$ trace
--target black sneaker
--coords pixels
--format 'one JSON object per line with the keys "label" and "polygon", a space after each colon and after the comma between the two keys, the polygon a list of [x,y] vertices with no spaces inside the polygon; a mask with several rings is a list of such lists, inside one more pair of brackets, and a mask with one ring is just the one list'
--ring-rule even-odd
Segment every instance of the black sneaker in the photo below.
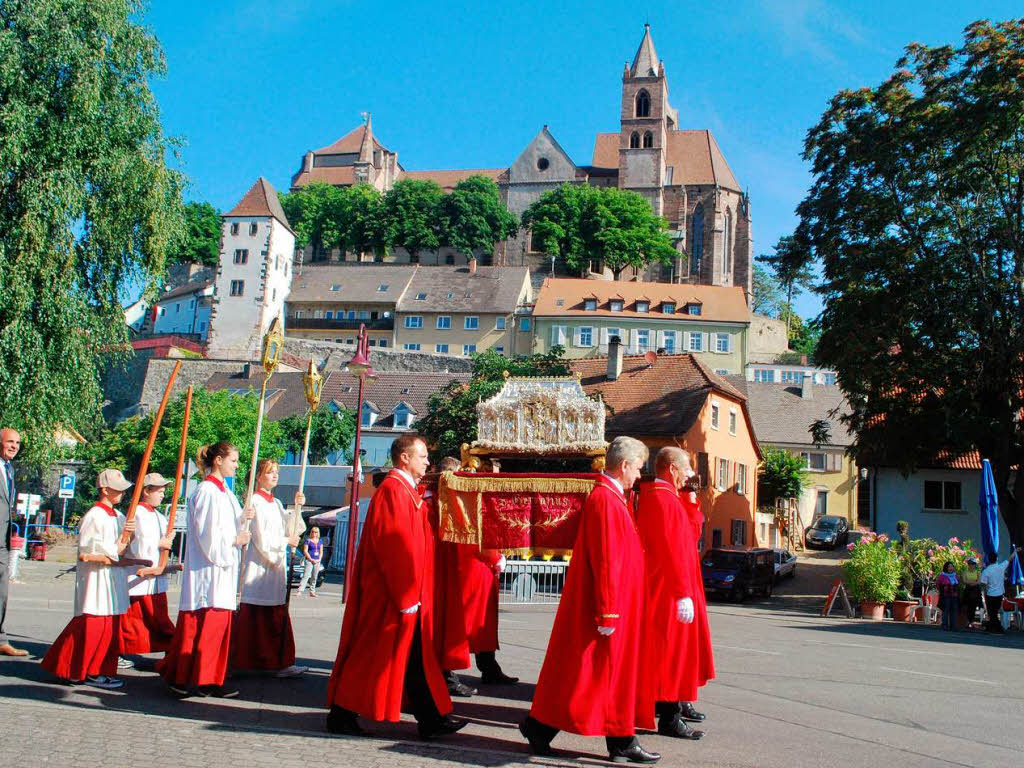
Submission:
{"label": "black sneaker", "polygon": [[222,685],[208,685],[206,686],[200,686],[198,690],[198,694],[203,697],[210,697],[227,699],[239,697],[239,690]]}
{"label": "black sneaker", "polygon": [[445,672],[445,679],[450,696],[469,698],[476,694],[478,690],[464,683],[454,672]]}
{"label": "black sneaker", "polygon": [[171,694],[179,698],[186,698],[192,696],[193,692],[185,686],[176,684],[168,684],[168,689]]}

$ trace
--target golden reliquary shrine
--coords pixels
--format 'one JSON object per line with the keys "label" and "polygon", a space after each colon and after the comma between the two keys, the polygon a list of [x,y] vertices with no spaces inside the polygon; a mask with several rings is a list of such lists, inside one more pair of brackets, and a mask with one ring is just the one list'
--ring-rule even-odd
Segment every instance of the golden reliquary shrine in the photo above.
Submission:
{"label": "golden reliquary shrine", "polygon": [[[605,403],[586,396],[577,377],[525,378],[508,377],[497,395],[477,405],[478,439],[462,448],[462,471],[442,473],[438,480],[439,532],[442,539],[525,556],[570,553],[572,548],[583,504],[603,466],[607,444],[604,439]],[[510,473],[490,471],[504,459],[532,459],[578,460],[582,465],[580,472],[543,473]]]}

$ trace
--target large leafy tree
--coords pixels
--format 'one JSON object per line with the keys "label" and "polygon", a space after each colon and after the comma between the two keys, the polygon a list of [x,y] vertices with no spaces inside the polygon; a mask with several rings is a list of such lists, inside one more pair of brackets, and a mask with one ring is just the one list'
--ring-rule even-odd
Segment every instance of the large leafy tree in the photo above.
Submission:
{"label": "large leafy tree", "polygon": [[52,434],[58,423],[85,430],[100,419],[99,371],[109,359],[127,354],[127,331],[119,298],[129,284],[155,285],[182,230],[181,177],[165,165],[171,142],[164,136],[149,80],[165,71],[159,42],[137,22],[143,7],[135,0],[36,0],[0,3],[0,392],[0,423],[18,427],[26,436],[26,458],[41,464],[52,451]]}
{"label": "large leafy tree", "polygon": [[199,263],[215,267],[219,261],[221,222],[220,214],[211,203],[194,201],[185,204],[183,211],[183,231],[179,240],[175,244],[170,256],[174,261],[181,262]]}
{"label": "large leafy tree", "polygon": [[434,182],[414,179],[404,179],[397,182],[384,196],[381,207],[383,240],[390,246],[403,248],[415,259],[422,251],[436,251],[442,243],[441,203],[444,196],[441,187]]}
{"label": "large leafy tree", "polygon": [[812,163],[814,183],[798,210],[811,252],[822,261],[824,272],[822,330],[817,356],[836,370],[851,405],[849,424],[858,435],[857,452],[911,471],[928,463],[940,449],[977,449],[994,463],[1002,513],[1016,541],[1024,540],[1024,473],[1012,469],[1024,465],[1024,248],[1024,19],[995,24],[985,21],[969,25],[958,47],[911,44],[892,75],[877,87],[837,93],[805,142],[805,157]]}
{"label": "large leafy tree", "polygon": [[516,231],[518,224],[516,216],[508,211],[501,199],[498,187],[493,180],[483,176],[471,176],[457,184],[451,193],[443,198],[440,205],[444,244],[451,246],[467,257],[480,252],[491,253],[495,243],[506,239]]}
{"label": "large leafy tree", "polygon": [[[335,411],[328,407],[320,407],[313,416],[309,447],[309,464],[320,464],[325,462],[329,454],[344,450],[348,462],[352,459],[350,447],[353,443],[355,432],[355,418],[353,412],[345,409]],[[285,448],[298,456],[302,451],[307,423],[307,414],[297,414],[281,420],[280,424],[284,434]]]}
{"label": "large leafy tree", "polygon": [[314,182],[293,192],[278,194],[281,205],[296,235],[296,246],[300,248],[312,246],[314,254],[318,254],[321,250],[339,247],[342,241],[342,229],[345,223],[339,215],[343,207],[341,189],[323,182]]}
{"label": "large leafy tree", "polygon": [[473,356],[473,376],[469,382],[454,381],[428,399],[427,414],[415,423],[414,428],[425,436],[430,450],[431,460],[435,463],[445,456],[459,457],[462,443],[471,443],[477,436],[476,403],[493,396],[501,389],[506,371],[511,376],[563,376],[569,374],[569,368],[562,355],[562,347],[553,347],[550,352],[509,359],[490,349]]}
{"label": "large leafy tree", "polygon": [[[756,261],[769,266],[772,277],[785,295],[784,302],[780,298],[777,316],[786,320],[788,334],[792,332],[793,301],[806,290],[813,290],[816,286],[816,279],[811,262],[810,244],[804,231],[800,230],[796,234],[780,237],[772,254],[763,254],[756,257]],[[757,279],[758,267],[755,263],[755,282]]]}
{"label": "large leafy tree", "polygon": [[752,310],[755,314],[764,315],[770,317],[778,317],[783,305],[781,286],[770,270],[760,264],[754,264]]}
{"label": "large leafy tree", "polygon": [[593,260],[600,260],[617,277],[627,267],[641,268],[653,262],[670,263],[679,255],[673,246],[665,219],[655,215],[648,201],[636,192],[610,187],[602,188],[567,184],[545,194],[527,208],[522,217],[523,225],[532,229],[535,243],[539,243],[546,253],[562,257],[571,269],[582,270]]}

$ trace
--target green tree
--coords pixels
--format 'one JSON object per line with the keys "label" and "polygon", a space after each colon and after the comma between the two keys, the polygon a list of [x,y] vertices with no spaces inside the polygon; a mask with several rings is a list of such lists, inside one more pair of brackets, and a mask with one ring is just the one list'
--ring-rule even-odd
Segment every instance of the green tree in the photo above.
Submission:
{"label": "green tree", "polygon": [[758,494],[759,504],[764,507],[773,507],[777,499],[798,498],[802,489],[809,482],[804,460],[799,456],[773,446],[762,446],[762,462],[759,468],[758,483]]}
{"label": "green tree", "polygon": [[788,329],[788,341],[790,349],[801,355],[806,355],[814,360],[821,335],[821,327],[817,320],[805,320],[797,313],[783,310],[779,318],[786,320]]}
{"label": "green tree", "polygon": [[938,450],[976,450],[993,462],[1002,514],[1015,541],[1024,540],[1024,472],[1013,471],[1024,463],[1024,278],[1024,19],[994,24],[984,20],[969,25],[959,46],[909,45],[892,75],[877,87],[839,91],[807,137],[804,152],[815,178],[798,210],[808,241],[824,268],[822,334],[817,353],[820,362],[838,371],[850,404],[849,426],[857,434],[857,450],[910,472],[932,460]]}
{"label": "green tree", "polygon": [[[239,448],[240,464],[234,489],[241,500],[246,490],[246,475],[251,461],[258,407],[258,392],[235,396],[224,390],[212,392],[196,388],[193,397],[186,454],[193,461],[201,445],[226,440]],[[90,503],[96,475],[103,469],[110,467],[122,470],[133,481],[138,470],[152,424],[153,414],[124,420],[111,428],[104,428],[93,435],[87,444],[79,447],[77,458],[84,460],[85,466],[79,476],[78,486],[81,503]],[[150,470],[172,478],[175,474],[184,410],[184,395],[168,403],[150,460]],[[280,423],[264,420],[259,457],[281,459],[285,450],[285,432]]]}
{"label": "green tree", "polygon": [[[795,234],[781,237],[775,246],[773,254],[763,254],[756,257],[755,261],[768,265],[777,284],[785,295],[785,302],[780,301],[777,317],[785,319],[787,324],[787,335],[791,334],[791,322],[796,316],[793,311],[793,301],[806,290],[813,290],[815,286],[815,276],[812,265],[810,246],[805,230],[799,229]],[[757,278],[757,268],[755,264],[755,282]]]}
{"label": "green tree", "polygon": [[546,253],[562,257],[570,268],[581,271],[593,260],[600,260],[617,277],[627,267],[641,268],[653,262],[669,264],[679,256],[668,233],[667,221],[654,214],[648,201],[637,193],[612,187],[603,188],[567,184],[546,193],[523,213],[523,226],[532,228],[535,243],[539,242]]}
{"label": "green tree", "polygon": [[441,218],[441,203],[444,195],[440,186],[433,182],[410,179],[404,179],[397,182],[384,196],[381,207],[381,229],[384,242],[390,247],[403,247],[415,261],[422,251],[436,251],[442,243]]}
{"label": "green tree", "polygon": [[479,252],[490,254],[496,242],[505,240],[518,229],[517,217],[508,211],[501,199],[498,187],[493,180],[482,176],[472,176],[458,183],[450,194],[444,196],[440,206],[444,242],[468,258]]}
{"label": "green tree", "polygon": [[382,196],[378,190],[369,184],[358,184],[351,187],[342,189],[337,208],[338,226],[340,233],[340,245],[347,251],[359,254],[369,252],[382,256],[386,251]]}
{"label": "green tree", "polygon": [[[355,433],[355,417],[353,412],[345,409],[336,412],[326,405],[314,412],[310,436],[309,453],[309,464],[324,464],[329,454],[344,450],[347,462],[352,460],[351,449]],[[279,422],[284,434],[284,448],[300,458],[307,425],[307,415],[303,413],[287,417]]]}
{"label": "green tree", "polygon": [[151,296],[182,229],[181,176],[167,167],[165,160],[173,145],[164,135],[149,81],[164,72],[163,56],[157,40],[137,22],[144,7],[134,0],[39,0],[0,3],[0,389],[0,423],[16,427],[25,435],[25,459],[41,465],[54,453],[52,434],[60,423],[85,431],[100,422],[100,369],[113,358],[123,358],[130,352],[120,297],[130,284],[145,283]]}
{"label": "green tree", "polygon": [[460,456],[461,443],[469,443],[476,439],[477,420],[476,404],[495,395],[502,388],[505,373],[514,376],[564,376],[569,374],[569,368],[563,357],[563,348],[555,346],[547,353],[509,359],[490,349],[473,356],[473,376],[469,382],[453,381],[446,387],[428,398],[426,415],[415,423],[414,428],[426,437],[432,461],[436,462],[446,456]]}
{"label": "green tree", "polygon": [[756,314],[772,317],[778,317],[783,306],[782,297],[782,289],[779,283],[770,270],[755,262],[753,280],[753,298],[752,311]]}
{"label": "green tree", "polygon": [[279,194],[279,199],[285,214],[296,235],[296,246],[300,248],[312,246],[314,260],[322,250],[329,250],[341,246],[344,221],[340,214],[342,207],[342,190],[324,182],[314,182],[293,192]]}
{"label": "green tree", "polygon": [[181,238],[175,245],[171,252],[174,262],[191,263],[199,263],[215,267],[219,261],[221,225],[220,214],[211,203],[194,201],[185,204],[183,209],[184,221],[184,231]]}

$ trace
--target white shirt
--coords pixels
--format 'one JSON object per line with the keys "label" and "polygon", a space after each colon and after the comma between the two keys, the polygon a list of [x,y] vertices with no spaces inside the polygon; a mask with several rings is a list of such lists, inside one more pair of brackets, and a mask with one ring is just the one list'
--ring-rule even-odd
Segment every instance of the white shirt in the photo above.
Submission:
{"label": "white shirt", "polygon": [[394,471],[404,478],[413,490],[417,490],[417,484],[411,475],[411,474],[404,470],[395,467]]}
{"label": "white shirt", "polygon": [[1009,562],[1007,559],[1003,561],[991,564],[984,568],[980,574],[979,581],[985,588],[985,593],[989,596],[997,597],[1003,595],[1005,591],[1005,571]]}
{"label": "white shirt", "polygon": [[187,503],[187,537],[180,604],[180,611],[193,611],[208,607],[235,610],[239,560],[239,549],[233,544],[239,532],[243,513],[240,505],[234,494],[216,479],[209,478],[202,482]]}
{"label": "white shirt", "polygon": [[[141,502],[135,510],[136,530],[126,551],[126,556],[149,560],[156,566],[160,559],[159,540],[166,535],[168,522],[165,515]],[[134,573],[129,573],[126,578],[130,596],[140,596],[167,592],[167,576],[141,578]]]}
{"label": "white shirt", "polygon": [[604,477],[612,483],[618,490],[621,495],[625,497],[624,489],[622,484],[618,480],[611,476],[606,473],[605,472]]}
{"label": "white shirt", "polygon": [[254,605],[282,605],[285,601],[287,535],[286,528],[287,516],[280,502],[272,497],[270,501],[258,490],[251,499],[256,515],[249,525],[252,537],[245,554],[242,602]]}
{"label": "white shirt", "polygon": [[[76,566],[76,582],[74,615],[114,616],[123,614],[128,610],[129,602],[125,568],[98,563],[78,562]],[[115,561],[119,560],[118,541],[126,518],[119,513],[109,514],[108,508],[97,505],[90,508],[80,521],[78,550],[79,554],[94,555],[104,555]]]}

